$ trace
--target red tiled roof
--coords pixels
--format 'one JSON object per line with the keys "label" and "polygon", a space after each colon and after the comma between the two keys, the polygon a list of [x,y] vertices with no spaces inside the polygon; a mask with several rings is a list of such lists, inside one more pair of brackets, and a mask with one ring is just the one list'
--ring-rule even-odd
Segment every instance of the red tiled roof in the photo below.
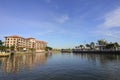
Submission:
{"label": "red tiled roof", "polygon": [[32,39],[36,39],[31,37],[30,38],[26,38],[27,40]]}
{"label": "red tiled roof", "polygon": [[5,37],[12,38],[22,38],[22,37],[15,35],[11,36],[7,36]]}
{"label": "red tiled roof", "polygon": [[[11,36],[5,36],[5,38],[24,38],[22,37],[20,36],[15,35]],[[47,42],[38,40],[36,40],[36,42],[43,43],[47,44]],[[25,38],[24,39],[28,40],[32,39],[36,39],[31,37],[29,38]]]}
{"label": "red tiled roof", "polygon": [[38,40],[35,41],[41,43],[46,43],[47,45],[47,42]]}

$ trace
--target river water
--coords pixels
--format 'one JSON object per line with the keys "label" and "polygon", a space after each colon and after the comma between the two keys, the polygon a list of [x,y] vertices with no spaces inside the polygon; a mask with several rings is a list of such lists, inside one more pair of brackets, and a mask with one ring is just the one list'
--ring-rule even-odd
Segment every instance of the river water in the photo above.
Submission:
{"label": "river water", "polygon": [[120,55],[104,54],[89,54],[69,53],[59,53],[47,54],[41,53],[38,53],[34,54],[18,54],[7,58],[5,57],[3,58],[2,56],[0,59],[0,80],[120,80]]}

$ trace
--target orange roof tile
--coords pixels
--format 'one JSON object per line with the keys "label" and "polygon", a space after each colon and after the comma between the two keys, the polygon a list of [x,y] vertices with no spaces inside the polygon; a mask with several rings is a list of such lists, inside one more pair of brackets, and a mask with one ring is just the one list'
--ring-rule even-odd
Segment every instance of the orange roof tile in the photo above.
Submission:
{"label": "orange roof tile", "polygon": [[7,36],[5,37],[12,38],[22,38],[22,37],[15,35],[11,36]]}

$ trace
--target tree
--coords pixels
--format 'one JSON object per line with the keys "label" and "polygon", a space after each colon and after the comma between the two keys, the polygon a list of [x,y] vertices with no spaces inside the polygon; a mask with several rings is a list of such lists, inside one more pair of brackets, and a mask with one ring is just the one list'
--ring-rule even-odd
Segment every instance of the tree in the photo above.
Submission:
{"label": "tree", "polygon": [[10,50],[9,46],[6,46],[6,51],[9,52]]}
{"label": "tree", "polygon": [[117,50],[119,46],[119,45],[116,41],[114,44],[115,49]]}
{"label": "tree", "polygon": [[107,41],[103,40],[98,40],[98,45],[106,45],[107,43]]}
{"label": "tree", "polygon": [[3,46],[3,43],[0,39],[0,46]]}
{"label": "tree", "polygon": [[4,46],[2,46],[1,51],[5,51],[4,52],[6,51],[6,47]]}
{"label": "tree", "polygon": [[45,49],[46,51],[51,50],[52,50],[52,47],[48,47],[48,45]]}
{"label": "tree", "polygon": [[0,40],[0,49],[1,53],[3,51],[5,51],[5,46],[3,46],[3,43],[5,43]]}
{"label": "tree", "polygon": [[115,44],[111,43],[106,45],[106,49],[114,49],[114,45]]}
{"label": "tree", "polygon": [[117,50],[119,46],[120,45],[116,42],[114,43],[110,42],[110,43],[106,45],[106,49],[113,49]]}
{"label": "tree", "polygon": [[86,44],[86,47],[90,47],[90,45],[88,44]]}
{"label": "tree", "polygon": [[91,49],[94,49],[95,48],[95,44],[96,43],[92,42],[90,44]]}
{"label": "tree", "polygon": [[79,46],[74,47],[77,49],[78,47]]}
{"label": "tree", "polygon": [[79,46],[82,50],[84,46],[82,45]]}
{"label": "tree", "polygon": [[10,49],[12,51],[14,51],[15,47],[13,46],[11,46]]}

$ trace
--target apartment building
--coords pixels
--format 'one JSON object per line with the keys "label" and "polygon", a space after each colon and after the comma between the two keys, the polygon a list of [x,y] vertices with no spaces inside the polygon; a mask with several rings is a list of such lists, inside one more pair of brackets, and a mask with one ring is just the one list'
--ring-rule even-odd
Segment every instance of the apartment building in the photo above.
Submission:
{"label": "apartment building", "polygon": [[37,40],[34,38],[24,38],[20,36],[15,35],[11,36],[6,36],[5,39],[5,44],[4,42],[5,46],[9,47],[14,46],[16,51],[18,48],[27,49],[35,49],[36,51],[45,50],[45,47],[47,47],[47,42],[43,41]]}

